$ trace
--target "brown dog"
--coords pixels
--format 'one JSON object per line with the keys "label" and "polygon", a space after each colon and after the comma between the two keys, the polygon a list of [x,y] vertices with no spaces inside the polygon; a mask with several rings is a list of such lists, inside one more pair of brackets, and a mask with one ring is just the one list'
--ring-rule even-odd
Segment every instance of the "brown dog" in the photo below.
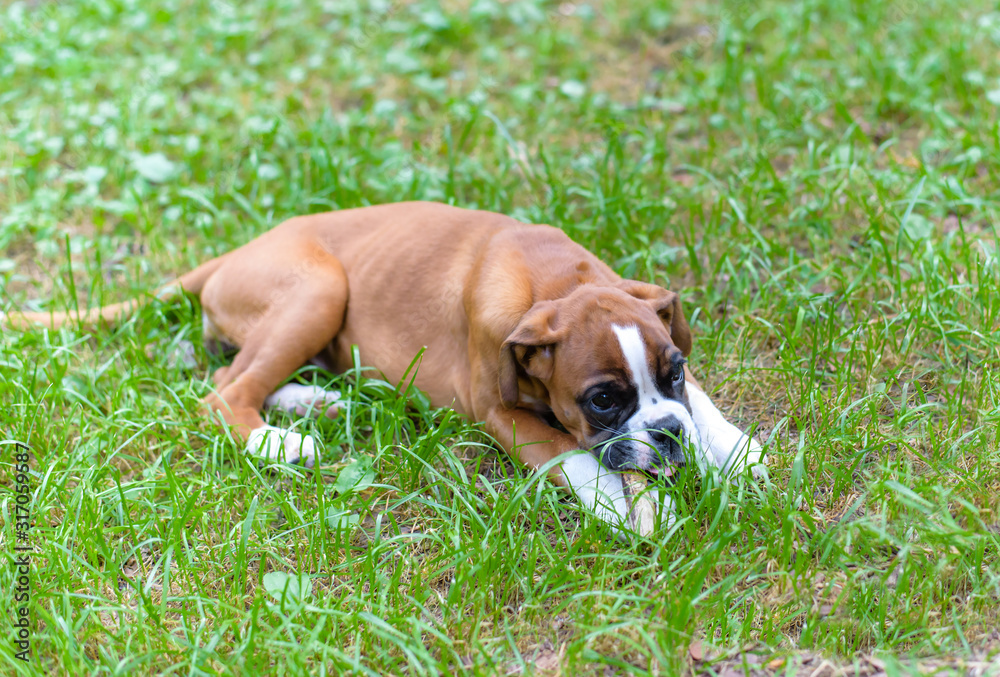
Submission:
{"label": "brown dog", "polygon": [[[667,475],[684,462],[687,445],[701,468],[711,463],[731,473],[749,466],[763,474],[760,445],[727,422],[684,367],[693,340],[676,294],[654,285],[624,279],[555,227],[524,224],[502,215],[429,203],[401,203],[292,218],[240,248],[212,260],[179,278],[174,285],[200,297],[207,343],[238,348],[233,363],[214,372],[215,391],[206,400],[247,443],[248,452],[312,465],[317,454],[314,438],[267,425],[260,414],[265,405],[302,412],[315,406],[335,408],[337,395],[304,385],[281,385],[302,365],[312,361],[332,371],[344,371],[352,366],[352,346],[358,346],[361,361],[398,383],[421,348],[426,348],[414,380],[436,406],[449,406],[476,420],[518,461],[534,469],[550,464],[550,479],[571,489],[606,521],[625,525],[628,512],[619,471]],[[69,313],[14,313],[5,319],[11,327],[115,320],[134,304],[123,303],[92,310],[79,317]]]}

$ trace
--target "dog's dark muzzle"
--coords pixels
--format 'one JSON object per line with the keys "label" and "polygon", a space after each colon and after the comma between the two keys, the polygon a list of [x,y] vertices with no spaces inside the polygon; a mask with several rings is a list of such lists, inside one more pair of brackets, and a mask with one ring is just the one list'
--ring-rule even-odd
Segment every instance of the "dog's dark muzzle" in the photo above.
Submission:
{"label": "dog's dark muzzle", "polygon": [[671,477],[676,469],[686,465],[687,459],[684,449],[684,433],[683,426],[676,418],[671,416],[656,422],[651,428],[648,433],[654,448],[654,457],[651,468],[645,470],[646,473],[654,477]]}

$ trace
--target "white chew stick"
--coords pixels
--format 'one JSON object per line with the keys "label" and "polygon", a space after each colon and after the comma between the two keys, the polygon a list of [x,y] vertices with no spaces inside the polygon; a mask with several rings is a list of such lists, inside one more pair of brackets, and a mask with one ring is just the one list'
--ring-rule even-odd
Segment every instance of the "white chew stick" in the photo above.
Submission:
{"label": "white chew stick", "polygon": [[632,473],[622,473],[622,482],[625,498],[629,508],[629,518],[631,529],[641,536],[648,536],[653,533],[655,526],[656,509],[650,492],[645,492],[647,485],[647,478],[643,475]]}

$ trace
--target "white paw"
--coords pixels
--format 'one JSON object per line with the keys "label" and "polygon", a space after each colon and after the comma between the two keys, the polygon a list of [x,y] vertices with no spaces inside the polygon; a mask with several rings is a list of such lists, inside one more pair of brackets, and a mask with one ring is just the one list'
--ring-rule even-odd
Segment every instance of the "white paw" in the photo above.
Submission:
{"label": "white paw", "polygon": [[768,479],[767,469],[763,464],[763,449],[759,443],[726,420],[704,392],[697,388],[692,387],[688,389],[689,401],[692,408],[692,416],[698,430],[699,442],[699,465],[705,461],[720,468],[726,476],[734,478],[743,474],[749,466],[755,478]]}
{"label": "white paw", "polygon": [[316,450],[318,445],[315,439],[311,436],[293,432],[282,428],[266,425],[251,431],[247,441],[246,451],[249,455],[268,459],[274,461],[301,464],[308,468],[313,467],[319,457]]}
{"label": "white paw", "polygon": [[766,459],[758,442],[752,439],[752,448],[756,447],[757,451],[752,451],[748,458],[748,463],[751,467],[751,471],[754,478],[766,482],[770,481],[769,473],[766,464]]}
{"label": "white paw", "polygon": [[766,480],[770,478],[764,462],[764,455],[761,445],[754,439],[743,434],[740,440],[729,453],[723,468],[727,476],[734,478],[745,474],[746,470],[749,468],[754,478]]}
{"label": "white paw", "polygon": [[629,509],[625,499],[621,476],[606,470],[589,452],[581,451],[567,458],[561,465],[561,469],[571,490],[581,504],[595,513],[601,520],[614,526],[624,526],[628,524]]}
{"label": "white paw", "polygon": [[[658,497],[656,492],[649,491],[635,496],[623,486],[623,474],[607,470],[588,452],[580,451],[562,462],[561,469],[572,491],[579,502],[593,512],[602,521],[610,525],[619,536],[625,531],[647,536],[652,534],[656,514],[663,512],[662,530],[669,529],[675,519],[672,499],[668,496]],[[665,501],[661,507],[659,501]]]}
{"label": "white paw", "polygon": [[333,418],[338,414],[341,393],[337,391],[328,391],[316,386],[289,383],[281,387],[265,399],[265,407],[279,409],[300,416],[312,415],[317,416],[322,414],[329,418]]}

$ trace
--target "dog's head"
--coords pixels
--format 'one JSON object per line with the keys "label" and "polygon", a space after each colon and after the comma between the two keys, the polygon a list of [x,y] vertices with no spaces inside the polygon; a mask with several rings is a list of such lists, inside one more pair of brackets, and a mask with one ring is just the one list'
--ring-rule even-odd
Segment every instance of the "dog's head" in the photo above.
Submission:
{"label": "dog's head", "polygon": [[685,357],[691,352],[691,334],[677,295],[658,286],[625,280],[618,287],[581,286],[565,298],[534,304],[502,346],[499,367],[499,384],[502,401],[507,407],[536,405],[543,398],[560,424],[586,449],[593,450],[606,468],[668,474],[686,461],[682,444],[697,435],[685,389]]}

